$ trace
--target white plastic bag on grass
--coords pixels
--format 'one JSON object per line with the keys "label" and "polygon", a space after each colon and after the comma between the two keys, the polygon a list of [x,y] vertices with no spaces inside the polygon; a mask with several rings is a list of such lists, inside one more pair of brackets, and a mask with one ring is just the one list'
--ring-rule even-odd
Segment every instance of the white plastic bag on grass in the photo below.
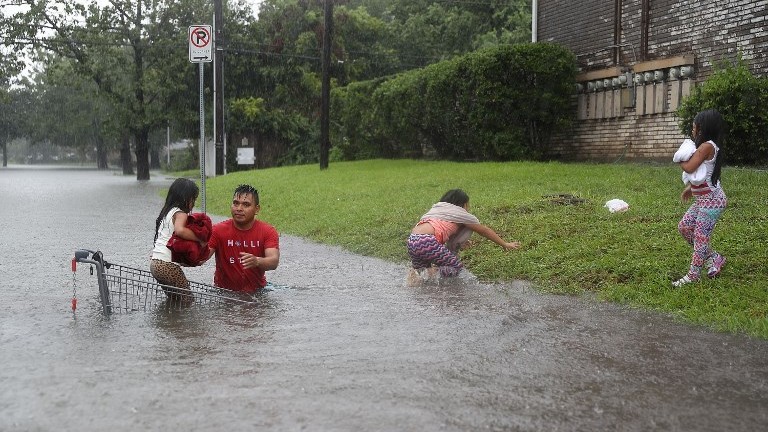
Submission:
{"label": "white plastic bag on grass", "polygon": [[629,208],[629,204],[624,201],[620,199],[611,199],[605,203],[604,207],[608,208],[611,213],[620,212],[626,212]]}

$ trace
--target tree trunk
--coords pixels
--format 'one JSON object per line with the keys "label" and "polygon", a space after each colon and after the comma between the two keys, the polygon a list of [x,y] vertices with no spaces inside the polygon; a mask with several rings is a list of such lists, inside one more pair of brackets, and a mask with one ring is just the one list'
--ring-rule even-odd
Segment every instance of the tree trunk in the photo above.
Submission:
{"label": "tree trunk", "polygon": [[156,169],[156,170],[161,168],[160,157],[159,149],[158,148],[154,146],[150,148],[150,168],[152,169]]}
{"label": "tree trunk", "polygon": [[3,158],[3,162],[2,166],[5,167],[7,167],[7,161],[8,157],[7,156],[7,141],[3,141],[2,144]]}
{"label": "tree trunk", "polygon": [[97,168],[100,170],[108,170],[108,159],[103,138],[99,133],[95,138],[96,144]]}
{"label": "tree trunk", "polygon": [[101,129],[100,122],[98,118],[94,118],[92,122],[93,130],[93,138],[95,143],[96,149],[97,169],[102,170],[108,170],[108,157],[103,137],[101,134]]}
{"label": "tree trunk", "polygon": [[121,157],[121,161],[124,175],[133,175],[133,167],[131,155],[130,150],[130,136],[126,134],[122,139],[122,143],[120,153]]}
{"label": "tree trunk", "polygon": [[[146,105],[144,93],[144,47],[139,38],[130,42],[133,48],[134,66],[134,85],[135,107],[132,112],[141,123],[141,128],[134,131],[137,174],[137,180],[150,180],[149,152],[149,126],[146,125],[147,121]],[[136,2],[136,14],[134,20],[135,31],[140,35],[143,31],[143,25],[144,17],[142,7],[142,1]]]}
{"label": "tree trunk", "polygon": [[[254,144],[254,149],[255,163],[254,167],[260,169],[278,166],[279,162],[283,156],[287,153],[288,149],[282,141],[276,138],[271,134],[262,134],[258,133],[252,135]],[[249,135],[249,141],[252,139]]]}
{"label": "tree trunk", "polygon": [[137,180],[150,180],[149,155],[149,147],[148,140],[149,132],[147,128],[143,128],[135,133],[136,144],[135,155],[136,153],[137,176]]}
{"label": "tree trunk", "polygon": [[103,139],[99,138],[97,142],[97,168],[100,170],[105,170],[109,169],[108,164],[107,150],[104,148],[104,144]]}

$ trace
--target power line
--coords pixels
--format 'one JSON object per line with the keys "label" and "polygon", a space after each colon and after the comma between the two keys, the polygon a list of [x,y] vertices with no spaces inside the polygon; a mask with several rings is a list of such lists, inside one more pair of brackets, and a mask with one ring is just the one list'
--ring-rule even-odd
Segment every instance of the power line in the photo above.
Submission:
{"label": "power line", "polygon": [[[68,38],[21,38],[6,42],[6,44],[35,46],[36,45],[68,45],[73,44],[86,47],[117,47],[121,48],[134,47],[132,43],[111,41],[90,41]],[[243,42],[238,42],[232,45],[239,46],[247,45],[258,47],[267,48],[267,50],[250,48],[224,47],[222,51],[234,53],[262,55],[281,58],[295,58],[315,61],[321,58],[317,56],[272,51],[271,48],[285,48],[285,46]],[[380,52],[351,50],[344,52],[350,56],[346,60],[354,60],[354,56],[366,58],[387,58],[398,59],[421,60],[429,62],[442,60],[442,57],[412,55],[405,53]],[[149,48],[173,50],[184,50],[188,47],[183,43],[157,43],[149,42],[140,44]]]}
{"label": "power line", "polygon": [[467,0],[434,0],[433,3],[437,3],[458,4],[465,4],[480,5],[492,7],[496,5],[494,1],[486,2],[475,1]]}
{"label": "power line", "polygon": [[320,57],[314,57],[303,55],[293,54],[277,53],[265,51],[250,49],[228,48],[224,48],[223,51],[226,52],[246,54],[253,54],[266,56],[270,57],[287,58],[298,58],[307,60],[311,60],[315,61],[320,60]]}

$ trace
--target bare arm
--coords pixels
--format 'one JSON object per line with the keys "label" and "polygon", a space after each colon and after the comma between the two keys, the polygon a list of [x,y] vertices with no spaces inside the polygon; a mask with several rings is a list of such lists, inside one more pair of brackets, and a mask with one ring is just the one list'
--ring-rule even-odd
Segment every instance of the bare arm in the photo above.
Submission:
{"label": "bare arm", "polygon": [[259,257],[255,255],[243,252],[240,252],[240,257],[243,268],[258,268],[264,271],[276,269],[278,267],[280,254],[279,249],[275,248],[266,248],[264,257]]}
{"label": "bare arm", "polygon": [[500,237],[493,229],[482,224],[466,224],[465,226],[469,228],[473,231],[494,242],[499,245],[506,250],[515,249],[519,249],[521,245],[516,241],[511,242],[507,242]]}
{"label": "bare arm", "polygon": [[679,163],[680,167],[687,173],[691,173],[695,172],[702,163],[707,160],[711,159],[714,155],[714,147],[708,142],[706,142],[701,144],[688,161],[684,161]]}
{"label": "bare arm", "polygon": [[691,184],[687,184],[685,188],[682,192],[680,197],[682,202],[687,202],[692,196]]}
{"label": "bare arm", "polygon": [[178,211],[173,215],[174,232],[178,237],[187,240],[199,242],[204,244],[194,233],[193,231],[186,227],[186,223],[188,218],[188,214],[182,211]]}

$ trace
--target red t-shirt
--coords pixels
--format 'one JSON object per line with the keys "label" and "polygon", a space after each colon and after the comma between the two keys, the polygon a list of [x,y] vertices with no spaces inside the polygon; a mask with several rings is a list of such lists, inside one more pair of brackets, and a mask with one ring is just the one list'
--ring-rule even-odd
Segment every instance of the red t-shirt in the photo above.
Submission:
{"label": "red t-shirt", "polygon": [[213,226],[212,233],[208,245],[215,250],[216,267],[214,277],[214,285],[235,291],[248,292],[254,292],[266,285],[265,272],[257,268],[244,269],[240,261],[240,252],[245,252],[261,257],[265,256],[265,249],[272,248],[279,248],[279,235],[276,229],[267,223],[257,220],[249,230],[240,230],[234,226],[232,219],[228,219]]}

